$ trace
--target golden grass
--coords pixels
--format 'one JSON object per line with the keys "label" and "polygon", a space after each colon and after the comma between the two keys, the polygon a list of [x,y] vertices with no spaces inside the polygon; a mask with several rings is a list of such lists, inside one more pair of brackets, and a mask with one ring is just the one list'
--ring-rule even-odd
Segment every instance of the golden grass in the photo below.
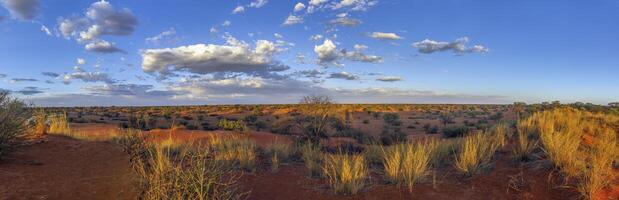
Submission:
{"label": "golden grass", "polygon": [[36,136],[41,136],[46,134],[47,132],[47,125],[46,123],[47,119],[47,115],[44,109],[40,108],[42,109],[36,109],[33,115],[35,122],[35,124],[33,128],[33,134]]}
{"label": "golden grass", "polygon": [[496,151],[500,146],[499,138],[501,137],[496,135],[498,134],[489,133],[481,131],[468,136],[463,139],[462,149],[455,157],[455,167],[460,171],[464,173],[469,176],[479,173],[484,169],[489,166]]}
{"label": "golden grass", "polygon": [[609,185],[612,181],[616,180],[613,163],[616,162],[619,155],[619,150],[617,138],[618,117],[614,115],[599,113],[593,113],[581,110],[570,108],[559,108],[552,110],[536,113],[531,116],[527,119],[533,122],[526,122],[534,125],[531,129],[538,134],[547,158],[553,163],[554,167],[560,171],[567,179],[574,178],[578,180],[576,187],[583,196],[588,199],[594,199],[597,193]]}
{"label": "golden grass", "polygon": [[64,114],[55,114],[51,115],[48,117],[50,125],[49,124],[48,134],[66,135],[71,133],[71,130],[68,122],[66,113],[62,113]]}
{"label": "golden grass", "polygon": [[538,140],[535,138],[537,134],[536,133],[534,121],[530,118],[526,118],[528,119],[520,120],[517,124],[517,139],[516,144],[512,150],[512,154],[514,158],[522,161],[526,161],[531,159],[531,155],[533,151],[537,148],[538,144]]}
{"label": "golden grass", "polygon": [[242,168],[250,171],[254,171],[256,166],[256,159],[257,155],[255,142],[247,138],[239,137],[235,136],[231,137],[223,137],[213,136],[209,141],[209,147],[214,151],[213,155],[215,160],[220,162],[224,162],[229,164],[229,166],[235,166],[237,165]]}
{"label": "golden grass", "polygon": [[274,142],[274,143],[267,147],[267,153],[270,157],[271,163],[271,168],[272,172],[276,172],[279,168],[280,163],[289,159],[290,155],[291,155],[293,150],[291,145],[290,144],[277,141]]}
{"label": "golden grass", "polygon": [[323,161],[323,156],[319,146],[310,143],[306,143],[308,144],[303,145],[300,150],[302,159],[308,171],[308,176],[313,177],[317,177],[321,176],[321,172],[322,170],[321,165]]}
{"label": "golden grass", "polygon": [[402,184],[408,187],[410,191],[412,191],[413,185],[423,179],[427,174],[429,169],[433,151],[435,151],[437,143],[436,142],[422,143],[412,143],[403,143],[391,146],[383,150],[383,165],[386,178],[391,182]]}
{"label": "golden grass", "polygon": [[363,155],[351,155],[343,154],[335,155],[327,154],[324,159],[323,172],[330,185],[334,190],[336,194],[355,194],[363,188],[367,177],[369,173],[366,162]]}

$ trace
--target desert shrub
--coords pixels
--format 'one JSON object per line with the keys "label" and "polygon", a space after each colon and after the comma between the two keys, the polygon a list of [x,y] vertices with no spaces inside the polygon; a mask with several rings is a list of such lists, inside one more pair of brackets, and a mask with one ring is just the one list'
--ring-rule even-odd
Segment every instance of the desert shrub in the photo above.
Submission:
{"label": "desert shrub", "polygon": [[407,141],[407,135],[401,131],[400,127],[395,127],[387,125],[383,126],[383,131],[382,131],[380,136],[380,140],[383,145],[389,145],[401,142],[403,142]]}
{"label": "desert shrub", "polygon": [[21,136],[26,132],[27,126],[27,121],[30,117],[31,114],[24,103],[17,99],[11,97],[6,93],[0,92],[0,157],[4,155],[7,152],[14,140]]}
{"label": "desert shrub", "polygon": [[457,137],[463,136],[469,132],[470,130],[468,127],[464,126],[447,126],[449,127],[444,127],[442,130],[442,134],[446,137],[448,138]]}
{"label": "desert shrub", "polygon": [[462,138],[453,138],[451,139],[444,139],[440,140],[436,139],[430,141],[430,146],[434,147],[431,153],[431,159],[433,166],[437,167],[444,164],[448,162],[449,158],[453,158],[453,155],[459,152],[462,145]]}
{"label": "desert shrub", "polygon": [[308,176],[313,177],[317,177],[321,176],[321,166],[323,162],[323,156],[319,146],[315,144],[307,143],[301,147],[301,153],[304,164],[308,170]]}
{"label": "desert shrub", "polygon": [[49,116],[48,118],[50,123],[48,131],[49,134],[54,134],[67,135],[71,133],[66,113],[62,113],[64,114],[54,114]]}
{"label": "desert shrub", "polygon": [[464,173],[469,176],[471,176],[480,172],[487,167],[488,167],[492,160],[493,156],[500,145],[497,141],[495,136],[491,134],[481,131],[470,135],[464,138],[461,150],[455,157],[455,165],[458,170]]}
{"label": "desert shrub", "polygon": [[289,159],[289,158],[293,152],[292,147],[290,144],[276,141],[276,142],[267,147],[267,154],[269,155],[271,162],[271,170],[274,172],[278,170],[281,162],[284,162]]}
{"label": "desert shrub", "polygon": [[367,119],[365,119],[361,122],[364,124],[368,124],[371,122]]}
{"label": "desert shrub", "polygon": [[402,143],[383,149],[383,165],[386,177],[389,181],[407,186],[411,192],[412,191],[413,185],[421,181],[426,175],[429,169],[432,155],[432,151],[434,151],[435,145],[432,143],[412,143]]}
{"label": "desert shrub", "polygon": [[396,113],[386,113],[383,115],[383,119],[385,122],[386,123],[390,125],[397,125],[401,124],[400,120],[400,116]]}
{"label": "desert shrub", "polygon": [[222,137],[212,136],[209,142],[209,146],[213,152],[213,156],[214,160],[219,162],[226,163],[230,166],[234,167],[238,166],[243,169],[251,171],[255,170],[256,164],[257,150],[255,142],[254,142],[247,138],[233,137]]}
{"label": "desert shrub", "polygon": [[229,131],[244,132],[248,129],[247,128],[245,124],[241,121],[236,121],[224,119],[223,119],[218,122],[218,127],[221,129]]}
{"label": "desert shrub", "polygon": [[345,154],[335,155],[328,154],[325,158],[324,164],[322,168],[324,174],[331,186],[337,194],[355,194],[363,188],[367,177],[369,173],[365,159],[362,155],[349,155]]}
{"label": "desert shrub", "polygon": [[290,135],[292,134],[295,127],[295,121],[289,118],[283,118],[277,120],[273,123],[271,128],[271,132],[284,135]]}
{"label": "desert shrub", "polygon": [[239,191],[236,182],[238,177],[232,174],[229,168],[223,164],[209,160],[207,151],[193,151],[190,153],[179,155],[175,154],[171,154],[163,148],[155,147],[150,149],[148,159],[138,162],[136,168],[141,181],[142,199],[239,199],[243,196]]}
{"label": "desert shrub", "polygon": [[365,133],[358,129],[351,128],[347,128],[336,132],[333,136],[334,137],[349,137],[354,139],[360,143],[362,144],[366,144],[372,141],[372,138],[365,134]]}
{"label": "desert shrub", "polygon": [[365,151],[364,149],[364,154],[366,161],[370,164],[382,164],[383,160],[383,148],[385,148],[381,145],[376,143],[372,143],[372,144],[366,146]]}

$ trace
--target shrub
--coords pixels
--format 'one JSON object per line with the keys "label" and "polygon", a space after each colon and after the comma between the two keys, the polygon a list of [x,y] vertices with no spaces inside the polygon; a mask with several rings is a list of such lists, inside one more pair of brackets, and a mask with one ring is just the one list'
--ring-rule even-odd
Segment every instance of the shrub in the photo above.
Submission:
{"label": "shrub", "polygon": [[291,135],[294,129],[295,125],[294,121],[291,119],[287,118],[283,118],[275,121],[272,125],[271,132],[284,135]]}
{"label": "shrub", "polygon": [[247,128],[245,124],[241,121],[236,121],[224,119],[223,119],[219,121],[218,126],[221,129],[229,131],[244,132],[248,129]]}
{"label": "shrub", "polygon": [[12,98],[6,93],[0,92],[0,157],[4,155],[8,150],[11,146],[15,139],[21,136],[26,132],[27,126],[26,122],[30,117],[30,113],[23,102],[17,99]]}
{"label": "shrub", "polygon": [[331,186],[337,194],[355,194],[363,188],[365,184],[365,181],[369,173],[365,159],[362,155],[349,155],[345,154],[341,155],[330,155],[329,153],[326,157],[323,167],[323,172]]}
{"label": "shrub", "polygon": [[400,124],[400,118],[398,114],[396,113],[386,113],[383,115],[383,119],[385,122],[386,123],[390,125],[394,125],[396,126]]}
{"label": "shrub", "polygon": [[383,165],[386,177],[389,181],[407,186],[411,192],[412,191],[413,185],[421,180],[425,177],[430,166],[431,153],[434,151],[435,146],[431,143],[412,143],[404,143],[392,146],[387,149],[383,149]]}
{"label": "shrub", "polygon": [[463,136],[471,130],[468,127],[464,126],[452,126],[450,127],[444,127],[442,130],[442,134],[446,137],[448,138],[457,137]]}

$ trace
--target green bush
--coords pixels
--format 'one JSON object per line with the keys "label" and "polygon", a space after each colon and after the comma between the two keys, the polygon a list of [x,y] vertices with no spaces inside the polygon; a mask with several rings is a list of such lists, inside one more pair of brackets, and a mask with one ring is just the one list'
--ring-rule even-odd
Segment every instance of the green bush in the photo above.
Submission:
{"label": "green bush", "polygon": [[11,146],[10,146],[13,141],[24,133],[27,127],[26,121],[31,117],[30,113],[23,102],[17,99],[12,98],[6,93],[0,93],[0,156],[4,155]]}
{"label": "green bush", "polygon": [[247,128],[245,124],[241,121],[237,121],[231,120],[223,119],[219,121],[218,126],[221,129],[229,131],[244,132],[248,129]]}
{"label": "green bush", "polygon": [[453,126],[449,127],[444,127],[442,130],[443,135],[448,138],[462,136],[469,132],[470,130],[468,127],[464,126]]}

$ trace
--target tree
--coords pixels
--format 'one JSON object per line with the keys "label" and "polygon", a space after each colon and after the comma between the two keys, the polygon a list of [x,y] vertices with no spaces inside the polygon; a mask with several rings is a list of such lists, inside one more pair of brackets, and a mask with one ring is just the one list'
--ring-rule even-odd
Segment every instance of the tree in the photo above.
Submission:
{"label": "tree", "polygon": [[608,103],[608,106],[615,108],[619,108],[619,102],[610,102],[612,103]]}
{"label": "tree", "polygon": [[303,131],[305,138],[309,140],[311,143],[318,144],[321,137],[326,137],[326,128],[329,123],[329,120],[332,109],[333,103],[331,97],[323,95],[310,95],[302,98],[300,102],[299,101],[301,111],[306,114],[297,120]]}

